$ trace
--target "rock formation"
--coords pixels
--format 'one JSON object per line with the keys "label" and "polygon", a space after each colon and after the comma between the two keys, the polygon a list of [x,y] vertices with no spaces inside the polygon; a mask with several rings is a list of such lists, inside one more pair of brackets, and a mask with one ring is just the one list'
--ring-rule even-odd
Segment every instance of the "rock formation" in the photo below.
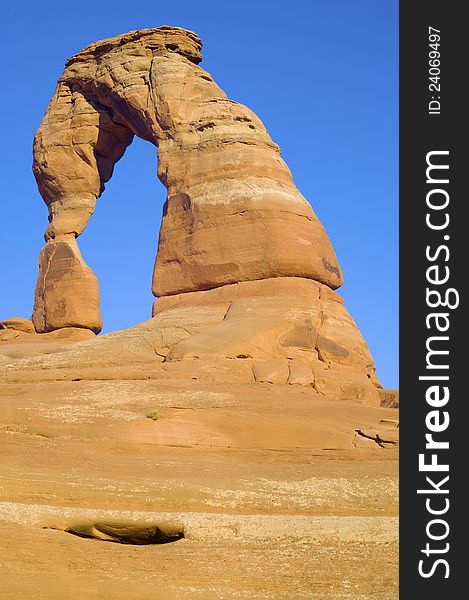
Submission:
{"label": "rock formation", "polygon": [[[336,288],[342,283],[340,270],[328,237],[309,205],[297,190],[287,167],[260,120],[247,108],[228,99],[208,73],[199,67],[201,42],[194,33],[174,28],[161,27],[132,33],[91,45],[69,60],[34,142],[34,171],[40,191],[49,209],[49,225],[45,235],[48,245],[61,242],[59,254],[47,246],[42,255],[34,318],[38,332],[66,326],[61,318],[54,318],[55,305],[69,302],[69,297],[76,293],[83,296],[83,283],[90,290],[97,285],[84,265],[72,240],[83,232],[114,167],[136,135],[158,146],[158,176],[168,189],[153,280],[153,291],[157,297],[209,289],[228,284],[277,277],[305,277]],[[69,263],[80,272],[75,287],[57,289],[55,262]],[[100,322],[95,292],[84,304],[81,326],[97,330]],[[47,302],[42,299],[48,291],[51,297]]]}
{"label": "rock formation", "polygon": [[[32,321],[38,334],[75,327],[98,333],[102,329],[97,278],[81,257],[76,238],[82,233],[115,166],[136,134],[158,147],[158,175],[167,190],[153,279],[154,319],[143,329],[154,350],[153,360],[178,363],[195,359],[212,363],[228,360],[249,360],[249,381],[311,385],[333,396],[351,396],[379,401],[373,362],[363,338],[334,290],[342,284],[341,270],[328,237],[312,209],[293,183],[291,174],[259,118],[245,106],[228,99],[209,74],[199,67],[201,43],[194,32],[167,26],[132,32],[90,45],[69,60],[34,141],[34,171],[39,190],[49,210],[49,224],[45,233],[46,245],[41,253]],[[105,346],[97,341],[85,342],[102,357]],[[136,348],[121,363],[129,364],[143,352]],[[112,341],[128,348],[128,337],[123,333]],[[132,340],[138,339],[138,326]]]}
{"label": "rock formation", "polygon": [[[70,59],[34,143],[34,173],[50,214],[45,247],[40,254],[33,318],[0,321],[0,520],[2,528],[0,598],[187,600],[219,598],[369,599],[398,597],[398,391],[380,389],[368,348],[336,289],[343,280],[334,252],[321,224],[294,185],[290,173],[259,119],[250,110],[228,99],[207,73],[198,67],[201,43],[195,33],[163,27],[127,34],[92,45]],[[127,329],[96,337],[101,327],[97,278],[81,257],[77,242],[111,173],[135,134],[158,146],[158,174],[168,189],[153,280],[153,318]],[[145,550],[117,544],[170,544],[166,547]]]}
{"label": "rock formation", "polygon": [[32,321],[24,318],[18,318],[14,317],[0,322],[0,330],[5,330],[21,332],[28,333],[35,333],[35,329]]}

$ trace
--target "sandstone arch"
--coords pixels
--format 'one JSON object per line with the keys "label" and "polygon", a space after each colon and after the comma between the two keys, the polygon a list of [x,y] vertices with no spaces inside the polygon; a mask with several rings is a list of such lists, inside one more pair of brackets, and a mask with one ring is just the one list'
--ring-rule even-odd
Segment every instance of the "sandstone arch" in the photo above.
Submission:
{"label": "sandstone arch", "polygon": [[126,34],[90,45],[68,61],[34,142],[34,172],[40,192],[49,209],[49,225],[45,233],[46,245],[40,256],[33,319],[37,332],[46,332],[70,326],[100,331],[99,294],[97,279],[81,257],[76,239],[84,230],[115,164],[136,135],[158,146],[158,176],[168,190],[153,277],[153,292],[157,297],[211,289],[234,283],[280,277],[300,277],[314,280],[334,289],[341,285],[342,277],[333,248],[323,228],[310,206],[295,187],[289,170],[258,117],[246,107],[228,99],[209,74],[199,67],[201,43],[196,34],[179,28],[160,27]]}
{"label": "sandstone arch", "polygon": [[49,208],[49,224],[45,234],[46,244],[39,257],[39,272],[32,318],[36,332],[68,336],[72,332],[98,333],[102,329],[97,278],[81,257],[76,238],[83,232],[114,167],[136,135],[158,147],[158,175],[167,190],[153,279],[153,319],[129,329],[81,342],[59,356],[32,359],[30,369],[71,368],[70,377],[108,376],[107,368],[118,377],[164,377],[169,373],[176,377],[214,381],[256,382],[308,386],[331,398],[350,398],[377,405],[379,384],[369,349],[335,289],[342,285],[342,275],[331,243],[312,209],[294,185],[290,172],[259,118],[247,108],[228,99],[209,74],[199,67],[201,42],[195,33],[170,26],[132,32],[90,45],[69,60],[35,138],[33,168],[41,195]]}

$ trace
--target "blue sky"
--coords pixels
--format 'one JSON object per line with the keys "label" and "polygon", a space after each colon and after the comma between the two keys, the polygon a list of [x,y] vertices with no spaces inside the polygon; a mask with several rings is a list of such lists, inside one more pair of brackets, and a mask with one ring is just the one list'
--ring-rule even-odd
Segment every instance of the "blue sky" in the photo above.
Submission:
{"label": "blue sky", "polygon": [[[38,193],[31,169],[33,136],[40,123],[67,58],[91,42],[135,29],[168,24],[195,30],[204,42],[202,67],[209,71],[231,98],[248,106],[260,116],[291,170],[297,186],[312,205],[333,241],[346,281],[340,292],[370,347],[384,387],[398,387],[398,0],[309,0],[286,3],[273,0],[224,2],[210,0],[166,2],[141,0],[134,2],[81,0],[77,3],[0,1],[2,24],[0,73],[2,85],[0,107],[3,118],[0,151],[0,173],[2,184],[0,254],[2,289],[0,296],[0,318],[31,315],[39,252],[47,222],[47,210]],[[99,276],[105,332],[130,326],[149,317],[152,303],[151,279],[165,190],[156,177],[156,150],[149,144],[136,139],[116,168],[85,233],[78,239],[84,258]]]}

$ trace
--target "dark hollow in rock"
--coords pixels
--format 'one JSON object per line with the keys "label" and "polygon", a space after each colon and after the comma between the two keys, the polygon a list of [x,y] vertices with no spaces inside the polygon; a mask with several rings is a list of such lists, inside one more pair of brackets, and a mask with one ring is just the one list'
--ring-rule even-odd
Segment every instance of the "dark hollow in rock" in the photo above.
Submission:
{"label": "dark hollow in rock", "polygon": [[82,521],[63,527],[51,527],[54,529],[58,529],[79,537],[124,544],[139,545],[162,544],[170,543],[184,538],[184,530],[182,525],[178,524],[163,523],[131,522],[120,523],[114,522],[98,522]]}

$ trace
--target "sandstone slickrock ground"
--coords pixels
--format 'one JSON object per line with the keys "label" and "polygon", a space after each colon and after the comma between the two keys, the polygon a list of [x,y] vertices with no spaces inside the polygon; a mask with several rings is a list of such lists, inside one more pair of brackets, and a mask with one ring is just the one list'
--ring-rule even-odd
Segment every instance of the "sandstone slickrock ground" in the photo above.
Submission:
{"label": "sandstone slickrock ground", "polygon": [[[133,32],[90,45],[69,60],[34,142],[34,172],[50,216],[41,254],[32,320],[13,318],[0,322],[0,522],[2,526],[0,596],[9,599],[83,600],[214,599],[397,599],[397,509],[398,391],[381,389],[369,349],[335,289],[342,284],[342,275],[329,239],[309,204],[295,187],[290,172],[258,117],[245,107],[228,99],[206,71],[199,67],[201,43],[196,33],[167,26]],[[153,278],[153,318],[132,328],[96,337],[102,326],[97,278],[81,257],[76,239],[83,231],[112,172],[135,134],[158,147],[158,176],[168,190]]]}
{"label": "sandstone slickrock ground", "polygon": [[[0,345],[2,384],[0,395],[0,521],[2,525],[0,596],[11,599],[145,600],[152,598],[212,599],[243,598],[351,600],[397,598],[398,425],[396,409],[370,405],[354,395],[339,399],[320,394],[313,386],[252,382],[243,384],[240,369],[203,368],[203,359],[153,365],[145,361],[153,350],[149,343],[140,363],[125,365],[124,345],[116,355],[113,337],[120,338],[122,331],[102,338],[102,364],[96,364],[96,353],[87,349],[99,340],[76,342],[53,337],[65,330],[41,335],[3,330],[20,336]],[[123,545],[65,532],[99,524],[134,526],[142,521],[151,524],[181,524],[185,538],[163,545]],[[142,325],[127,331],[128,356],[143,347]],[[231,359],[234,364],[247,365],[250,359]],[[73,359],[87,364],[86,368],[74,368]],[[50,340],[32,343],[30,337]]]}
{"label": "sandstone slickrock ground", "polygon": [[[148,379],[144,380],[80,381],[4,384],[0,394],[0,521],[2,525],[0,596],[10,599],[106,599],[197,598],[348,599],[397,599],[397,446],[386,444],[384,448],[371,439],[356,435],[357,429],[387,440],[395,429],[396,409],[368,407],[355,402],[325,399],[312,389],[286,385],[210,383]],[[124,545],[70,535],[64,529],[82,527],[84,523],[141,523],[182,523],[185,538],[165,545]],[[150,411],[158,413],[157,421],[146,417]]]}

